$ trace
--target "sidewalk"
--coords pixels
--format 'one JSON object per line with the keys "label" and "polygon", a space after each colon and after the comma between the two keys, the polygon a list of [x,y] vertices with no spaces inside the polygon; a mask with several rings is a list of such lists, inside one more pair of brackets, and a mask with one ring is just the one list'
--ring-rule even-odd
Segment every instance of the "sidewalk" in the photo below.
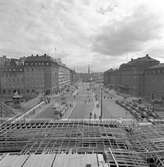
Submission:
{"label": "sidewalk", "polygon": [[[92,95],[94,106],[92,113],[92,117],[93,119],[95,114],[96,114],[96,118],[99,118],[100,114],[101,116],[100,109],[100,105],[98,101],[97,102],[95,98],[95,94],[93,91]],[[99,105],[99,107],[96,106]]]}
{"label": "sidewalk", "polygon": [[[62,118],[62,120],[65,119],[69,119],[71,115],[77,104],[77,98],[75,102],[75,98],[73,102],[73,107],[69,108],[70,109],[66,111]],[[77,89],[73,92],[72,96],[75,97],[76,97],[79,92],[79,89]]]}

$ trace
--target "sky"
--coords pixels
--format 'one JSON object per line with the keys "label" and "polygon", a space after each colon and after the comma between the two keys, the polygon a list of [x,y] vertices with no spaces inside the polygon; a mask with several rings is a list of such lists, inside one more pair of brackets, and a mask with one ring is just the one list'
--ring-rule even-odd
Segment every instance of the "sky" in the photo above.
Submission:
{"label": "sky", "polygon": [[80,72],[86,72],[89,64],[92,72],[98,71],[102,72],[110,68],[117,68],[119,65],[128,61],[132,58],[142,57],[148,54],[152,57],[164,62],[164,0],[0,0],[0,56],[5,55],[9,57],[14,57],[18,58],[24,56],[29,56],[32,54],[42,54],[46,53],[55,58],[61,58],[66,65]]}

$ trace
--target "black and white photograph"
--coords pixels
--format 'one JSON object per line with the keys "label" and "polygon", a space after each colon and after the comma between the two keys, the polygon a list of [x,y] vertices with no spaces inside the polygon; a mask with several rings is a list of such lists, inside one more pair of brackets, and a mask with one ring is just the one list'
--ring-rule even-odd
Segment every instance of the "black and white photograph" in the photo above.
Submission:
{"label": "black and white photograph", "polygon": [[0,0],[0,167],[164,167],[164,0]]}

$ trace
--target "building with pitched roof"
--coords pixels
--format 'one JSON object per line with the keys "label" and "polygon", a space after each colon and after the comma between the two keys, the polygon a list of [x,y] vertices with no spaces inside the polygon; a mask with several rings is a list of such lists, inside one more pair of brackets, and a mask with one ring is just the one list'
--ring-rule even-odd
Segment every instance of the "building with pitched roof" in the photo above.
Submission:
{"label": "building with pitched roof", "polygon": [[18,59],[10,59],[9,63],[5,64],[3,65],[5,66],[0,66],[1,70],[0,75],[0,93],[2,96],[6,96],[11,97],[13,96],[15,92],[17,92],[27,98],[34,97],[39,94],[47,94],[56,93],[60,91],[68,85],[72,84],[75,74],[73,71],[60,62],[57,61],[51,57],[46,54],[40,56],[38,55],[34,56],[34,55],[29,56]]}
{"label": "building with pitched roof", "polygon": [[116,70],[110,71],[109,76],[104,76],[104,80],[106,77],[110,78],[109,83],[109,85],[112,85],[113,87],[121,92],[132,95],[133,96],[138,96],[143,97],[144,95],[145,85],[144,80],[145,82],[144,76],[145,78],[145,70],[157,65],[159,65],[160,62],[158,60],[151,58],[148,54],[145,56],[140,58],[134,59],[130,59],[132,60],[125,64],[121,64],[118,70]]}

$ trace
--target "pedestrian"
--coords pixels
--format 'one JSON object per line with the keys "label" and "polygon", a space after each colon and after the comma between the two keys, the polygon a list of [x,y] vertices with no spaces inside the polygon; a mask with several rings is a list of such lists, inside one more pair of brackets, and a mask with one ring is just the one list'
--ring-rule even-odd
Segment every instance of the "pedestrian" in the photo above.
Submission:
{"label": "pedestrian", "polygon": [[92,117],[92,113],[90,111],[90,120]]}

